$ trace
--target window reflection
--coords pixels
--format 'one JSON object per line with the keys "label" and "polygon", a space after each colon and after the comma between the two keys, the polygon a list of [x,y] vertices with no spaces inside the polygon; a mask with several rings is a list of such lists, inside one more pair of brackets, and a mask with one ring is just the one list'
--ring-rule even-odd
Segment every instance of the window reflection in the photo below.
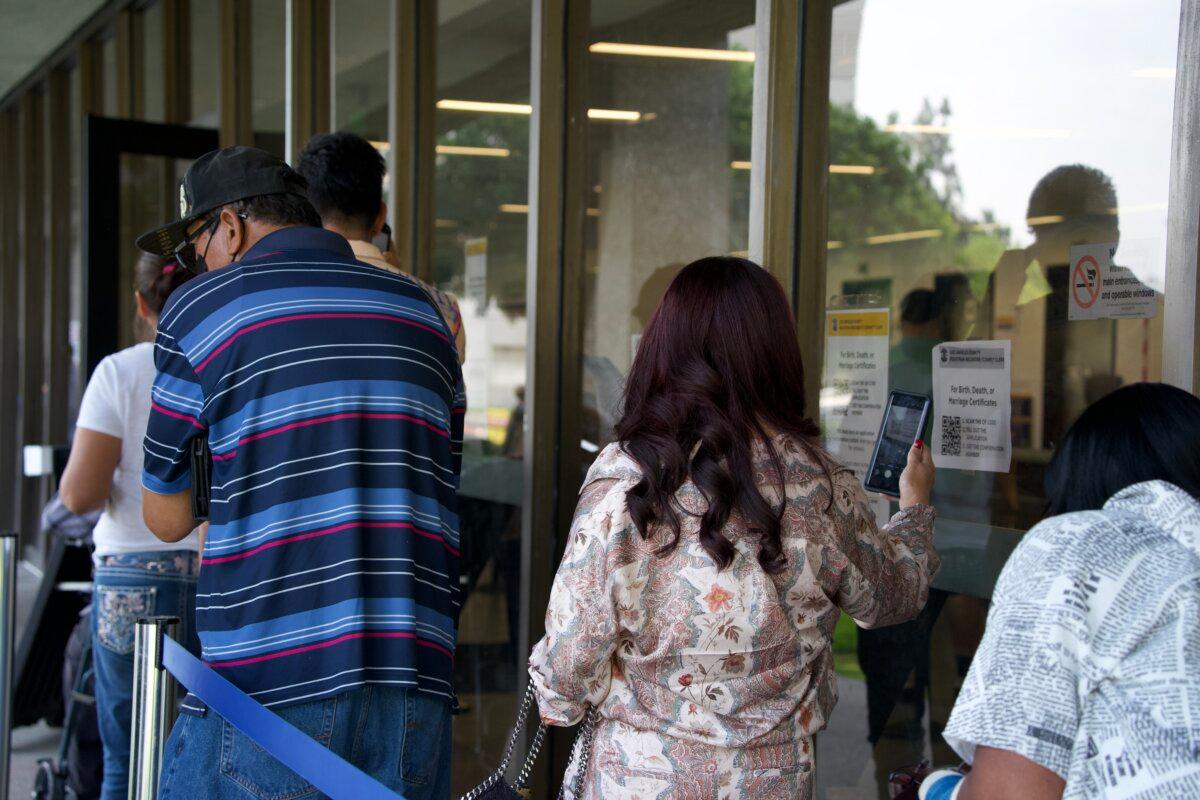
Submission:
{"label": "window reflection", "polygon": [[388,137],[388,118],[389,96],[388,89],[391,4],[385,0],[336,0],[332,7],[333,25],[333,126],[335,130],[350,131],[373,141],[386,141]]}
{"label": "window reflection", "polygon": [[141,27],[140,46],[141,71],[140,82],[142,92],[141,105],[142,111],[141,118],[148,121],[161,122],[165,120],[165,97],[163,51],[163,9],[161,3],[156,2],[139,12],[138,23]]}
{"label": "window reflection", "polygon": [[456,659],[456,690],[464,713],[454,719],[455,793],[474,787],[496,768],[515,714],[518,689],[528,654],[518,652],[524,402],[527,328],[525,301],[529,129],[530,3],[525,0],[472,1],[439,5],[433,263],[433,282],[458,296],[467,337],[464,373],[468,396],[460,503],[464,600]]}
{"label": "window reflection", "polygon": [[708,255],[746,252],[748,236],[750,144],[754,57],[754,2],[707,2],[690,4],[686,12],[670,3],[628,3],[592,2],[587,94],[589,125],[587,133],[588,198],[585,263],[585,325],[582,370],[581,446],[585,466],[612,438],[624,380],[643,329],[674,275],[689,261]]}
{"label": "window reflection", "polygon": [[104,89],[103,106],[103,112],[105,116],[114,117],[118,116],[118,89],[116,38],[112,32],[106,32],[106,38],[99,44],[102,67],[102,77]]}
{"label": "window reflection", "polygon": [[[998,339],[1011,341],[1011,467],[1006,473],[940,468],[933,498],[939,514],[935,537],[944,562],[927,607],[915,622],[873,631],[859,630],[843,617],[834,646],[842,700],[818,746],[818,792],[828,798],[887,798],[887,771],[929,757],[937,764],[956,760],[939,736],[981,636],[993,583],[1020,535],[1040,519],[1045,503],[1042,482],[1046,466],[1067,428],[1088,404],[1120,385],[1161,377],[1162,297],[1154,295],[1136,318],[1073,319],[1071,306],[1081,245],[1107,245],[1115,263],[1133,271],[1129,289],[1162,292],[1173,84],[1161,76],[1172,72],[1180,5],[1162,0],[1137,8],[1099,7],[1086,17],[1026,0],[988,9],[941,0],[905,4],[855,0],[835,9],[831,57],[828,279],[829,308],[876,308],[889,310],[887,388],[931,393],[934,387],[933,352],[942,342]],[[1069,13],[1073,32],[1085,38],[1118,29],[1128,33],[1104,51],[1062,50],[1059,35]],[[828,373],[822,403],[826,420],[837,397]]]}
{"label": "window reflection", "polygon": [[220,0],[188,0],[190,42],[188,67],[190,71],[190,116],[192,124],[205,127],[217,127],[219,122],[218,109],[218,97],[220,82],[219,48],[215,46],[220,40]]}
{"label": "window reflection", "polygon": [[252,114],[256,145],[282,156],[285,148],[284,137],[286,114],[285,94],[286,36],[286,0],[251,0],[251,80]]}

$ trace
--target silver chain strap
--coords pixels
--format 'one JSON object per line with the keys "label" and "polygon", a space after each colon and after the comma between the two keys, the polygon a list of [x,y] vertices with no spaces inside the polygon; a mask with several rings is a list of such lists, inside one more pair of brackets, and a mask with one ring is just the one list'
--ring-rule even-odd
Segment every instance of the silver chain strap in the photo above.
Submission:
{"label": "silver chain strap", "polygon": [[572,753],[568,768],[569,773],[572,764],[576,771],[572,784],[570,797],[567,796],[567,787],[565,779],[559,794],[559,800],[580,800],[590,757],[598,713],[594,707],[589,706],[582,721],[572,747]]}
{"label": "silver chain strap", "polygon": [[[527,686],[519,708],[517,718],[508,740],[499,767],[480,784],[461,797],[460,800],[477,800],[490,789],[504,779],[512,760],[521,731],[525,728],[534,700],[534,687],[530,681]],[[575,765],[577,770],[569,799],[565,780],[558,797],[564,800],[576,800],[580,797],[594,734],[596,713],[595,708],[589,707],[573,744],[570,764]],[[536,760],[545,742],[547,726],[540,721],[513,787],[519,790],[527,787]]]}

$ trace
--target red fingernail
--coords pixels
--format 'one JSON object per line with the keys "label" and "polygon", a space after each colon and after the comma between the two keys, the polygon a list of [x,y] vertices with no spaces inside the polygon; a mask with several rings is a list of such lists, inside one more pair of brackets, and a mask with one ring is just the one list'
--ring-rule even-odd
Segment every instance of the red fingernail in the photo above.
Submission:
{"label": "red fingernail", "polygon": [[923,440],[917,440],[915,444],[916,449],[921,449],[923,446]]}

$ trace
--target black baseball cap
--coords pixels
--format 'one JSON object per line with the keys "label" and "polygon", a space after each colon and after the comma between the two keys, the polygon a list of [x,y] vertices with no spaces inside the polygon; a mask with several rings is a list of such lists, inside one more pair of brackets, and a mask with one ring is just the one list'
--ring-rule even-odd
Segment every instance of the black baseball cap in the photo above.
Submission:
{"label": "black baseball cap", "polygon": [[184,239],[190,224],[217,208],[247,198],[270,194],[293,194],[307,199],[307,181],[278,157],[260,149],[244,146],[234,146],[208,152],[193,163],[183,177],[179,191],[180,219],[142,234],[136,241],[137,247],[148,253],[169,257]]}

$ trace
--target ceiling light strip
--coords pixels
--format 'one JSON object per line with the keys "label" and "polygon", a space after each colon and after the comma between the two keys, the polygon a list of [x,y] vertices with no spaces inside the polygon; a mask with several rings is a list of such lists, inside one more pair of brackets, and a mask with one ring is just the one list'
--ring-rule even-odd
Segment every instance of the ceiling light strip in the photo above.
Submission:
{"label": "ceiling light strip", "polygon": [[609,42],[596,42],[589,47],[590,53],[599,54],[711,61],[752,63],[756,60],[754,52],[742,50],[715,49]]}
{"label": "ceiling light strip", "polygon": [[941,229],[928,229],[926,230],[920,230],[872,236],[865,238],[866,243],[870,245],[875,245],[910,241],[935,238],[939,238],[945,234]]}
{"label": "ceiling light strip", "polygon": [[454,155],[488,157],[505,158],[512,154],[508,148],[490,147],[470,146],[450,145],[436,145],[436,153],[440,155]]}

